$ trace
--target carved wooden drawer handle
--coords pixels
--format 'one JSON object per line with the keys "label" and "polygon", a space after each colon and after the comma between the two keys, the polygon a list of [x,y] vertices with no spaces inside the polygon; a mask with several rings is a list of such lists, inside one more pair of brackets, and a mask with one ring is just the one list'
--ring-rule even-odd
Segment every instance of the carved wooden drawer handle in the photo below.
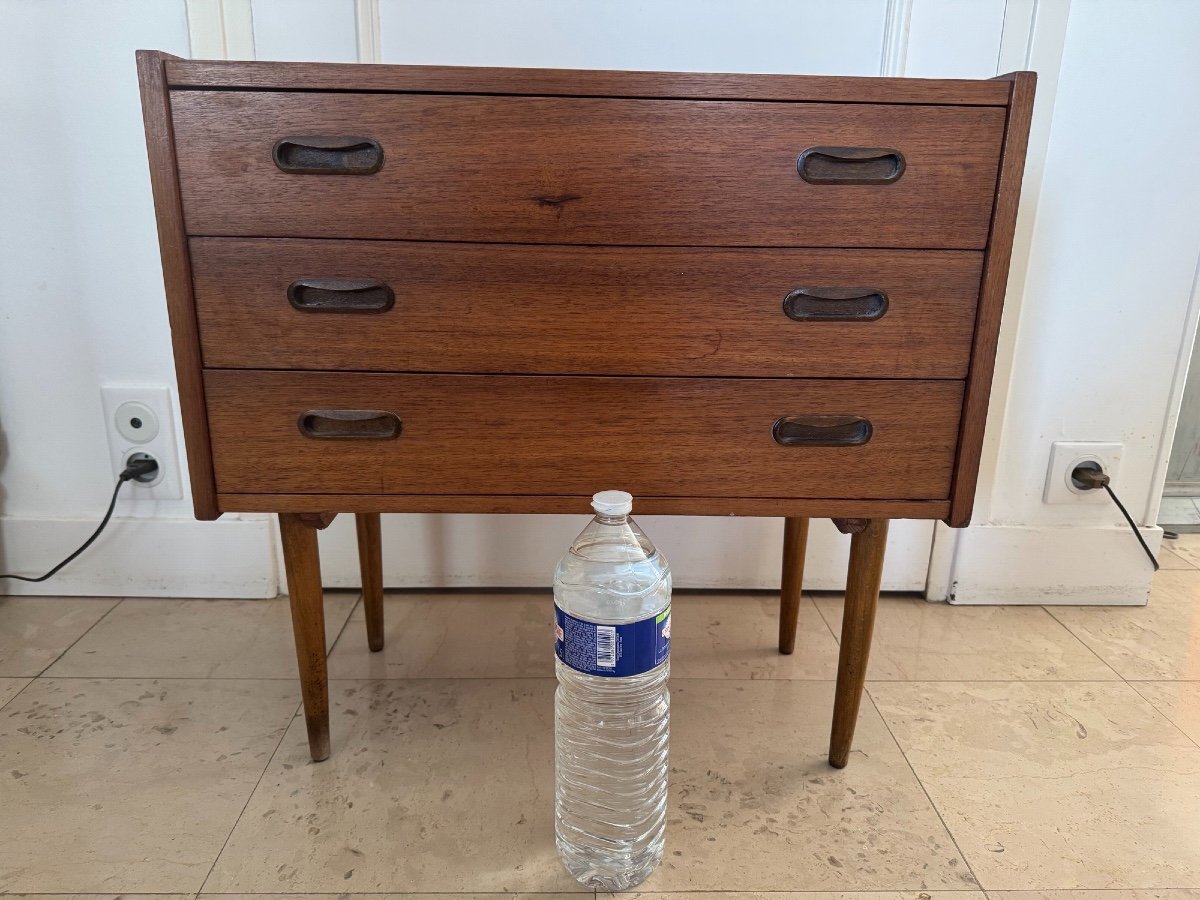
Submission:
{"label": "carved wooden drawer handle", "polygon": [[802,179],[813,184],[888,184],[898,181],[905,169],[905,158],[900,151],[889,148],[875,148],[816,146],[803,150],[797,160],[797,171]]}
{"label": "carved wooden drawer handle", "polygon": [[871,438],[874,428],[869,420],[856,416],[809,415],[779,417],[772,426],[772,436],[776,443],[786,447],[797,446],[828,447],[856,446],[868,443]]}
{"label": "carved wooden drawer handle", "polygon": [[278,141],[273,147],[272,157],[277,167],[284,172],[295,174],[342,174],[365,175],[377,172],[383,165],[383,149],[377,141],[369,137],[349,136],[289,136]]}
{"label": "carved wooden drawer handle", "polygon": [[311,409],[300,415],[298,422],[299,431],[307,437],[318,439],[363,439],[384,440],[398,438],[402,429],[402,421],[396,414],[384,411],[347,409]]}
{"label": "carved wooden drawer handle", "polygon": [[331,278],[305,278],[292,282],[288,287],[287,296],[291,306],[300,311],[315,312],[380,313],[392,309],[395,299],[393,290],[384,282],[375,279]]}
{"label": "carved wooden drawer handle", "polygon": [[797,321],[873,321],[882,317],[887,311],[889,302],[888,295],[882,290],[874,288],[847,288],[801,287],[789,292],[783,302],[783,311],[790,318]]}

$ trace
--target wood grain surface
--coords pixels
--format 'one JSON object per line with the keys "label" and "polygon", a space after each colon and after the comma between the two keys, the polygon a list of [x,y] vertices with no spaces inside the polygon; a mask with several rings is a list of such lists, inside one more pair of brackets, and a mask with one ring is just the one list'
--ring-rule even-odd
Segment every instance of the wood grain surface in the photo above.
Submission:
{"label": "wood grain surface", "polygon": [[889,523],[887,519],[876,518],[868,521],[863,529],[852,535],[839,648],[839,660],[829,755],[830,766],[841,769],[846,766],[853,741],[865,679],[883,569]]}
{"label": "wood grain surface", "polygon": [[192,293],[193,287],[176,170],[175,147],[168,94],[163,69],[165,54],[139,50],[136,57],[151,182],[178,387],[194,512],[197,519],[212,520],[219,516],[211,458],[202,375],[201,352]]}
{"label": "wood grain surface", "polygon": [[[218,487],[229,493],[589,494],[605,485],[618,485],[637,496],[700,496],[946,499],[963,385],[954,381],[891,382],[844,380],[337,374],[209,370],[206,376]],[[870,441],[859,446],[780,446],[770,437],[773,422],[782,415],[853,415],[868,418],[875,429]],[[300,433],[297,419],[309,409],[376,409],[400,416],[404,430],[395,440],[313,439]]]}
{"label": "wood grain surface", "polygon": [[799,610],[802,598],[802,585],[809,525],[809,518],[800,516],[787,516],[785,520],[782,561],[779,622],[779,653],[789,656],[794,652]]}
{"label": "wood grain surface", "polygon": [[166,70],[171,87],[333,91],[416,92],[484,94],[527,94],[549,96],[658,97],[898,104],[981,105],[1004,106],[1009,98],[1007,88],[994,82],[977,80],[659,72],[472,67],[297,63],[254,61],[197,61],[169,57]]}
{"label": "wood grain surface", "polygon": [[301,689],[311,757],[315,762],[328,758],[331,750],[330,740],[326,640],[322,586],[316,529],[305,523],[300,515],[283,513],[278,516]]}
{"label": "wood grain surface", "polygon": [[[586,244],[868,247],[982,249],[987,239],[1005,113],[1003,108],[528,97],[173,91],[172,100],[185,219],[191,235],[370,238]],[[282,138],[300,135],[371,137],[384,147],[383,167],[373,175],[301,175],[282,172],[271,159],[272,146]],[[906,157],[905,174],[891,185],[808,184],[796,173],[797,154],[813,144],[897,149]]]}
{"label": "wood grain surface", "polygon": [[[499,373],[963,378],[967,372],[982,254],[965,251],[873,251],[578,247],[407,242],[202,238],[190,241],[204,361],[207,367]],[[386,282],[396,294],[395,307],[381,314],[299,311],[287,302],[290,283],[308,277],[372,278]],[[879,289],[888,295],[887,314],[875,321],[795,321],[784,314],[782,301],[789,291],[801,286]]]}
{"label": "wood grain surface", "polygon": [[385,641],[383,596],[384,596],[381,530],[380,513],[357,513],[355,518],[364,614],[369,650],[375,653],[383,649]]}
{"label": "wood grain surface", "polygon": [[[222,510],[229,512],[293,512],[330,506],[347,512],[414,513],[539,514],[571,514],[590,515],[591,494],[570,495],[362,494],[266,493],[220,493],[218,498]],[[851,515],[914,519],[943,519],[949,510],[949,501],[804,498],[671,497],[637,496],[636,501],[639,515],[738,516],[771,517],[803,516],[815,518],[830,518],[837,515]]]}
{"label": "wood grain surface", "polygon": [[954,527],[970,525],[991,391],[996,352],[1009,274],[1012,249],[1036,86],[1036,73],[1020,72],[1004,76],[998,80],[1011,86],[1012,98],[1009,110],[993,220],[981,288],[979,313],[973,342],[972,361],[965,392],[958,453],[952,490],[952,508],[946,523]]}

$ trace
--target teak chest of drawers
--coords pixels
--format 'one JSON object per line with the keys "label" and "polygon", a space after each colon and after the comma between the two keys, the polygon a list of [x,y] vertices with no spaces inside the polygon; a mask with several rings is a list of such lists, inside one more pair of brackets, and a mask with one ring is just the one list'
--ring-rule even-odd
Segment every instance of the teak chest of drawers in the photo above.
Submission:
{"label": "teak chest of drawers", "polygon": [[928,518],[963,527],[970,519],[1034,91],[1032,72],[968,81],[188,61],[145,50],[138,57],[151,170],[196,516],[210,520],[230,510],[279,513],[312,758],[330,753],[322,601],[316,534],[339,511],[356,513],[370,646],[383,641],[380,512],[586,512],[593,491],[616,487],[634,493],[640,513],[786,516],[779,650],[793,648],[808,516],[828,516],[853,536],[829,762],[845,766],[861,696],[889,518]]}

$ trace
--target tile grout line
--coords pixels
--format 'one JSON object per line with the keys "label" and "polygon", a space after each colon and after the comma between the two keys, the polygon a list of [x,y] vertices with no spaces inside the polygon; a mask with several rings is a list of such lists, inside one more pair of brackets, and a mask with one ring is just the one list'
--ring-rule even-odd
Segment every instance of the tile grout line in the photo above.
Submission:
{"label": "tile grout line", "polygon": [[835,632],[832,626],[821,609],[821,605],[816,602],[816,598],[812,596],[811,592],[806,593],[802,591],[802,595],[808,599],[838,646],[840,653],[840,635]]}
{"label": "tile grout line", "polygon": [[116,608],[124,603],[129,598],[121,596],[117,598],[113,604],[82,633],[56,656],[53,660],[34,676],[35,679],[43,677],[48,670],[58,662],[76,645],[111,614]]}
{"label": "tile grout line", "polygon": [[[1150,699],[1137,689],[1136,682],[1126,680],[1125,682],[1134,692],[1134,693],[1181,735],[1200,750],[1200,741],[1193,738],[1179,725]],[[1151,680],[1146,680],[1150,683],[1158,683]],[[1166,683],[1178,683],[1169,681]]]}
{"label": "tile grout line", "polygon": [[280,736],[275,747],[269,755],[255,784],[248,793],[245,801],[220,848],[216,855],[198,890],[194,892],[194,897],[199,897],[212,874],[251,801],[258,789],[286,736],[301,710],[303,705],[301,700],[296,705],[281,729]]}
{"label": "tile grout line", "polygon": [[[1200,566],[1193,564],[1191,560],[1181,554],[1169,544],[1164,544],[1162,548],[1171,553],[1175,557],[1185,564],[1185,568],[1176,571],[1193,571],[1200,570]],[[1164,566],[1161,568],[1165,571],[1173,571]]]}
{"label": "tile grout line", "polygon": [[1123,675],[1112,665],[1106,660],[1087,642],[1080,637],[1055,615],[1050,607],[1043,605],[1040,608],[1071,637],[1090,652],[1095,658],[1121,681],[1126,681]]}
{"label": "tile grout line", "polygon": [[[1123,674],[1101,657],[1095,649],[1080,637],[1055,615],[1051,608],[1043,605],[1042,609],[1069,634],[1089,650],[1097,659],[1114,673],[1120,681],[1182,737],[1200,750],[1200,742],[1192,738],[1172,719],[1152,701],[1138,690],[1133,680],[1126,678]],[[1175,682],[1171,679],[1163,679],[1161,681]],[[1142,679],[1146,681],[1154,681],[1154,679]]]}
{"label": "tile grout line", "polygon": [[925,784],[916,771],[904,748],[895,735],[890,724],[876,703],[868,685],[864,685],[864,692],[914,777],[938,818],[975,883],[975,889],[986,893],[985,889],[966,855],[962,850],[955,835],[946,823],[941,810],[933,800]]}
{"label": "tile grout line", "polygon": [[354,613],[358,611],[360,606],[362,606],[362,593],[360,589],[358,597],[354,599],[354,604],[350,607],[350,611],[340,629],[337,629],[337,634],[334,638],[334,643],[331,643],[328,650],[325,650],[325,659],[327,665],[329,659],[342,641],[342,635],[346,634],[346,629],[349,628],[350,620],[354,618]]}
{"label": "tile grout line", "polygon": [[[235,831],[285,739],[288,732],[303,708],[302,699],[294,708],[281,730],[279,739],[265,763],[255,784],[248,793],[245,801],[203,880],[194,896],[199,898]],[[353,604],[326,653],[326,661],[342,637],[362,597],[361,591],[358,600]]]}
{"label": "tile grout line", "polygon": [[347,616],[329,648],[326,653],[327,664],[329,659],[333,654],[343,637],[355,613],[363,603],[364,597],[363,593],[360,591],[358,596],[352,605]]}
{"label": "tile grout line", "polygon": [[[25,690],[37,680],[38,676],[16,676],[13,678],[24,678],[28,679],[24,685],[4,703],[0,703],[0,710],[2,710],[9,704],[16,700]],[[0,892],[1,897],[3,892]],[[10,676],[3,676],[6,678]]]}
{"label": "tile grout line", "polygon": [[1140,681],[1176,683],[1180,680],[1172,679],[1146,679],[1132,680],[1127,678],[1099,656],[1094,649],[1084,642],[1067,626],[1053,614],[1048,607],[1041,607],[1070,634],[1082,643],[1105,665],[1116,674],[1121,683],[1125,684],[1141,701],[1145,703],[1160,717],[1184,738],[1194,746],[1200,749],[1200,743],[1189,735],[1170,717],[1164,712],[1152,701],[1138,690],[1134,682]]}

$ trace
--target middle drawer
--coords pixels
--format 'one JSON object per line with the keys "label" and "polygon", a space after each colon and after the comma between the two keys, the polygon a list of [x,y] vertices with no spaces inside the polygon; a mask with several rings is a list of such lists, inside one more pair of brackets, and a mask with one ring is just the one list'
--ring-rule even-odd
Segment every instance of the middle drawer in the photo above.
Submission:
{"label": "middle drawer", "polygon": [[211,368],[306,369],[473,373],[703,375],[783,377],[962,378],[967,373],[983,254],[971,251],[649,248],[279,239],[195,238],[189,243],[204,364]]}

